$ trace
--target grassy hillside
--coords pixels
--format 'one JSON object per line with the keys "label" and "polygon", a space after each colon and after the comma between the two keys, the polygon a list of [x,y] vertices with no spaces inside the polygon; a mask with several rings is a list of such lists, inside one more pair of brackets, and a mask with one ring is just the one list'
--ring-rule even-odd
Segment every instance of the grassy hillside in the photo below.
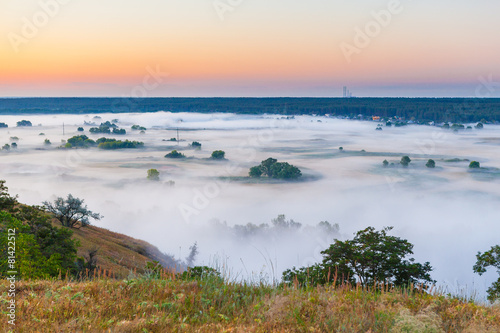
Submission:
{"label": "grassy hillside", "polygon": [[88,257],[88,252],[97,248],[97,266],[104,270],[111,271],[118,278],[126,278],[132,270],[138,273],[143,273],[146,262],[155,261],[159,261],[164,267],[175,267],[177,264],[172,257],[164,254],[156,247],[144,241],[94,226],[90,226],[80,229],[71,229],[74,231],[73,238],[77,239],[80,243],[78,250],[78,256]]}
{"label": "grassy hillside", "polygon": [[[306,289],[280,288],[229,283],[213,278],[201,280],[179,280],[179,275],[163,274],[159,278],[139,277],[129,280],[116,280],[105,278],[81,282],[54,280],[24,281],[17,283],[17,321],[16,332],[373,332],[500,332],[500,307],[483,307],[456,299],[419,292],[409,293],[399,290],[384,290],[372,291],[354,287],[324,287]],[[10,328],[5,319],[0,324],[0,331],[7,332]],[[3,290],[7,289],[7,280],[0,281]]]}

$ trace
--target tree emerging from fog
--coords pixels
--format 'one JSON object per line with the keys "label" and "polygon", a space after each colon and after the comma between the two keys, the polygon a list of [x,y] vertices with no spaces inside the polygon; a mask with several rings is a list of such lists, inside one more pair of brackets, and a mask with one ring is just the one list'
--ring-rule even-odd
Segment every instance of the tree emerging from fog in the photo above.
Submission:
{"label": "tree emerging from fog", "polygon": [[71,228],[90,226],[90,219],[99,220],[103,217],[99,214],[91,211],[84,204],[84,200],[72,196],[72,194],[68,194],[67,200],[59,196],[53,203],[47,201],[43,202],[46,210],[54,214],[55,218],[60,221],[63,226]]}
{"label": "tree emerging from fog", "polygon": [[249,176],[253,178],[259,178],[263,175],[270,178],[288,180],[292,180],[300,178],[302,174],[300,169],[286,162],[279,162],[273,158],[269,158],[263,161],[262,161],[260,165],[250,168],[249,172]]}
{"label": "tree emerging from fog", "polygon": [[[485,273],[489,267],[496,268],[499,275],[500,275],[500,245],[494,245],[490,250],[483,253],[479,252],[476,256],[477,260],[473,267],[473,271],[481,275]],[[487,290],[488,295],[488,299],[492,302],[500,299],[500,276]]]}

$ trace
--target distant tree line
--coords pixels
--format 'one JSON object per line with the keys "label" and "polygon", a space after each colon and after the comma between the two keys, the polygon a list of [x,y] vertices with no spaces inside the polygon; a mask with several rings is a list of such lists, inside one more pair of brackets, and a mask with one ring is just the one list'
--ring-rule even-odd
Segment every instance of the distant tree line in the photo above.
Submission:
{"label": "distant tree line", "polygon": [[408,120],[462,123],[478,122],[483,119],[489,121],[500,121],[500,99],[496,98],[346,98],[140,98],[134,99],[102,98],[20,98],[18,99],[0,99],[0,114],[30,113],[47,114],[58,113],[71,114],[112,112],[116,113],[133,112],[156,112],[162,110],[168,110],[174,112],[233,112],[243,114],[260,114],[309,115],[313,114],[322,115],[328,114],[333,115],[354,117],[361,115],[368,117],[375,115],[385,118],[394,117],[403,118]]}

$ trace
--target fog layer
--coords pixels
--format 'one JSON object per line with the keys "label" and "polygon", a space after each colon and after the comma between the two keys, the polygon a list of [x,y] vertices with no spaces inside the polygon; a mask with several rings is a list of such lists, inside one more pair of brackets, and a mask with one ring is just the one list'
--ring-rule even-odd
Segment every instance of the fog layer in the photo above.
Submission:
{"label": "fog layer", "polygon": [[[304,116],[288,119],[281,116],[244,116],[228,114],[206,114],[157,112],[149,114],[101,114],[99,120],[92,115],[2,116],[0,120],[10,126],[0,130],[0,144],[12,143],[16,136],[18,149],[0,152],[0,178],[6,180],[11,193],[18,194],[21,202],[36,204],[70,193],[84,199],[91,209],[105,216],[96,225],[149,241],[163,251],[182,258],[188,254],[190,245],[197,241],[200,253],[196,264],[223,265],[235,277],[279,278],[284,269],[312,264],[321,260],[321,253],[335,238],[346,239],[367,226],[394,226],[393,234],[407,239],[414,244],[415,257],[419,262],[430,261],[434,269],[432,276],[442,286],[448,286],[451,292],[465,286],[469,291],[476,290],[481,294],[492,281],[494,273],[480,277],[471,273],[476,253],[500,243],[499,203],[500,199],[500,127],[487,124],[483,130],[448,131],[429,126],[384,127],[382,131],[375,131],[377,123]],[[269,157],[290,163],[302,169],[304,180],[297,182],[255,182],[247,180],[248,169]],[[145,148],[110,151],[91,149],[58,149],[62,141],[79,134],[78,126],[84,126],[86,135],[94,139],[104,136],[145,142]],[[250,236],[235,232],[230,226],[269,223],[280,214],[303,224],[299,231],[270,231],[270,236],[260,233]],[[117,125],[127,130],[126,136],[90,135],[84,122],[97,124],[117,119]],[[340,224],[340,234],[326,233],[315,227],[321,221]],[[151,167],[160,170],[160,182],[147,181],[146,174]],[[226,151],[226,161],[209,160],[211,152],[218,149]],[[168,159],[163,156],[174,149],[182,151],[188,159]],[[467,166],[471,160],[481,161],[482,170],[471,172]],[[402,168],[398,162],[404,154],[413,160],[408,168]],[[15,123],[22,119],[30,120],[34,127],[16,128]],[[144,135],[130,129],[134,123],[146,127]],[[430,157],[436,161],[436,169],[425,168],[425,164]],[[194,141],[201,142],[202,150],[195,150],[187,146]],[[385,168],[381,165],[384,158],[395,165]],[[53,144],[43,145],[47,138]],[[178,136],[180,141],[167,141]]]}

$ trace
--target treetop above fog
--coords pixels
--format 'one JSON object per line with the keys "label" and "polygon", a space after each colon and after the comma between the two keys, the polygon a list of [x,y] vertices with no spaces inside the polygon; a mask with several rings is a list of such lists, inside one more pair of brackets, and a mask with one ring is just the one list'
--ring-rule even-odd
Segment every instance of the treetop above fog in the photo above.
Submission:
{"label": "treetop above fog", "polygon": [[256,166],[250,168],[249,172],[249,176],[253,178],[259,178],[262,176],[266,176],[270,178],[288,180],[292,180],[297,179],[302,176],[300,169],[292,165],[287,162],[278,162],[277,159],[269,158],[263,161],[262,161],[260,165]]}

